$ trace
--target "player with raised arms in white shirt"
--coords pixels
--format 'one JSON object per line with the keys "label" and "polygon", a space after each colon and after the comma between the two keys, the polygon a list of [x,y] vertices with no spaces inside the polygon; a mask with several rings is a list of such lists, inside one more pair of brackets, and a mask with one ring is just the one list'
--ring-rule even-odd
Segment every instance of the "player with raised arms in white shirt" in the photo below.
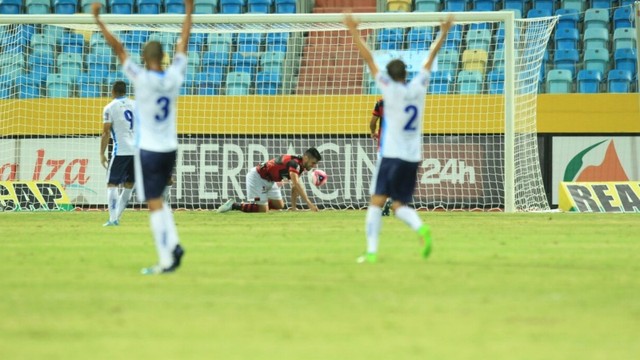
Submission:
{"label": "player with raised arms in white shirt", "polygon": [[385,106],[380,148],[381,161],[377,162],[371,186],[371,198],[366,217],[365,226],[367,245],[366,253],[357,260],[361,263],[375,263],[377,259],[379,237],[382,217],[382,207],[389,196],[393,199],[392,208],[396,217],[404,222],[420,235],[423,245],[422,255],[427,258],[431,251],[431,241],[430,228],[424,224],[414,209],[406,205],[411,202],[416,183],[418,167],[422,159],[422,128],[425,98],[432,66],[438,52],[453,22],[453,18],[449,16],[440,26],[440,34],[430,48],[428,57],[419,73],[409,82],[406,81],[407,73],[405,63],[397,58],[386,65],[386,72],[379,71],[371,52],[359,34],[357,21],[349,14],[345,14],[344,22],[361,56],[364,60],[382,93]]}
{"label": "player with raised arms in white shirt", "polygon": [[[135,180],[134,165],[133,130],[134,122],[134,101],[127,97],[127,84],[120,79],[112,84],[112,94],[113,100],[105,106],[102,113],[103,131],[101,138],[100,151],[101,163],[107,170],[107,193],[109,220],[102,226],[118,226],[121,215],[128,203],[132,193]],[[108,162],[105,153],[109,142],[109,138],[113,138],[113,147],[110,161]],[[123,186],[122,193],[118,194],[118,184]]]}
{"label": "player with raised arms in white shirt", "polygon": [[140,201],[146,201],[150,214],[150,223],[159,260],[157,265],[142,269],[143,274],[159,274],[173,272],[180,266],[184,251],[180,244],[171,208],[164,202],[163,193],[175,165],[178,145],[176,120],[177,116],[177,102],[180,88],[184,81],[187,65],[186,53],[192,24],[193,0],[185,0],[185,16],[179,40],[175,47],[175,56],[172,64],[165,70],[162,64],[164,54],[161,43],[154,41],[147,42],[143,49],[144,68],[134,63],[129,56],[121,42],[108,30],[100,18],[101,3],[92,3],[92,12],[96,23],[123,66],[123,71],[133,84],[136,104],[135,124],[136,170],[136,191]]}

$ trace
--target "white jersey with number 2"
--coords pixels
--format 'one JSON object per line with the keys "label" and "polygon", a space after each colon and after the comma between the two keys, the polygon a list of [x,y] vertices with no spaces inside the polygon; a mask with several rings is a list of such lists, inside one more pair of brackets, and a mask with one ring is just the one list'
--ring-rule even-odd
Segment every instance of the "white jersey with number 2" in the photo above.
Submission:
{"label": "white jersey with number 2", "polygon": [[134,101],[126,97],[114,98],[103,110],[103,123],[111,123],[111,135],[114,144],[112,154],[114,156],[129,156],[134,155],[133,143],[134,141]]}
{"label": "white jersey with number 2", "polygon": [[381,89],[385,106],[382,124],[380,152],[382,158],[394,158],[412,162],[418,162],[422,160],[423,121],[425,102],[425,97],[430,75],[429,71],[422,69],[409,83],[405,84],[393,81],[384,71],[377,72],[376,85]]}
{"label": "white jersey with number 2", "polygon": [[169,152],[177,150],[178,146],[176,121],[177,113],[177,104],[180,88],[183,83],[187,66],[187,56],[182,53],[177,53],[174,58],[173,63],[163,72],[148,70],[135,63],[129,58],[125,61],[123,69],[126,75],[133,82],[136,105],[135,127],[136,146],[140,149],[157,152]]}

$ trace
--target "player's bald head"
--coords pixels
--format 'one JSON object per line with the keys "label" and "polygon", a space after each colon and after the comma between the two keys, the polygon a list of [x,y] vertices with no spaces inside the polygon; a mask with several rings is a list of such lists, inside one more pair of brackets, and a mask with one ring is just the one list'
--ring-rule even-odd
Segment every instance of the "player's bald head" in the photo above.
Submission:
{"label": "player's bald head", "polygon": [[397,82],[405,82],[407,73],[406,70],[406,66],[403,61],[398,59],[394,59],[388,63],[386,67],[388,75],[392,78],[391,79]]}
{"label": "player's bald head", "polygon": [[143,58],[148,68],[150,63],[155,63],[161,65],[164,54],[161,43],[157,41],[150,41],[145,44],[143,51]]}

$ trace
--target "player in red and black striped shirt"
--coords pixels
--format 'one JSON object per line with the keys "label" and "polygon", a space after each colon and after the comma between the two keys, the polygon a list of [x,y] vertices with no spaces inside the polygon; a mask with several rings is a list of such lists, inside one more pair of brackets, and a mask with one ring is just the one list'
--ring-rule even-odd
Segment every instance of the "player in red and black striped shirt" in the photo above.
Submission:
{"label": "player in red and black striped shirt", "polygon": [[[383,124],[384,106],[384,102],[382,98],[375,103],[374,108],[372,112],[372,117],[370,121],[370,125],[371,135],[372,139],[376,140],[378,145],[378,151],[380,148],[381,140],[381,132]],[[382,213],[383,216],[390,216],[390,209],[392,204],[392,200],[390,197],[385,203]]]}
{"label": "player in red and black striped shirt", "polygon": [[300,181],[300,175],[305,171],[310,171],[322,159],[316,148],[310,148],[301,156],[287,154],[279,156],[250,169],[246,176],[246,182],[247,198],[254,201],[235,203],[232,198],[216,210],[221,213],[233,210],[239,210],[245,212],[266,212],[270,209],[283,209],[285,205],[282,196],[279,183],[285,179],[289,179],[291,184],[291,210],[296,210],[298,196],[302,197],[311,211],[319,211],[308,197]]}

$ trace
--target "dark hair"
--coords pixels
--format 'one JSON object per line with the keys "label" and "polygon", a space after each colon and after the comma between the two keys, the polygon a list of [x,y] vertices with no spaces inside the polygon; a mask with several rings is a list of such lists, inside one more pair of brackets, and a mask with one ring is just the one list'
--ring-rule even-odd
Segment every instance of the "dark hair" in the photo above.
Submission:
{"label": "dark hair", "polygon": [[150,61],[154,60],[160,63],[162,62],[164,55],[163,49],[162,48],[162,44],[158,41],[152,40],[145,45],[143,49],[143,59],[146,61]]}
{"label": "dark hair", "polygon": [[318,161],[320,161],[322,158],[320,154],[316,148],[314,147],[312,147],[305,151],[304,155],[306,155],[312,157]]}
{"label": "dark hair", "polygon": [[121,95],[125,95],[127,92],[127,86],[125,82],[121,80],[120,80],[113,82],[112,90],[114,94]]}
{"label": "dark hair", "polygon": [[405,64],[402,60],[398,59],[394,59],[388,63],[386,67],[388,75],[395,81],[405,81],[407,73]]}

